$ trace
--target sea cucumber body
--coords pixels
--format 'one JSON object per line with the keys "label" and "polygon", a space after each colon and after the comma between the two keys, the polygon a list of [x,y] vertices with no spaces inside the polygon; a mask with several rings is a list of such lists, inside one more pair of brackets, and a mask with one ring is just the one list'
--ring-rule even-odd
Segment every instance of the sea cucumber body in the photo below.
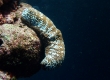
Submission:
{"label": "sea cucumber body", "polygon": [[46,69],[51,69],[56,67],[60,65],[61,65],[62,61],[64,60],[65,54],[65,47],[64,42],[63,40],[61,31],[58,29],[56,27],[51,20],[42,13],[39,11],[33,8],[25,8],[22,13],[22,16],[21,17],[23,21],[27,23],[27,24],[30,28],[34,29],[35,32],[39,32],[40,35],[44,37],[42,37],[46,42],[47,43],[43,43],[46,45],[45,50],[45,58],[41,61],[41,65],[45,66]]}

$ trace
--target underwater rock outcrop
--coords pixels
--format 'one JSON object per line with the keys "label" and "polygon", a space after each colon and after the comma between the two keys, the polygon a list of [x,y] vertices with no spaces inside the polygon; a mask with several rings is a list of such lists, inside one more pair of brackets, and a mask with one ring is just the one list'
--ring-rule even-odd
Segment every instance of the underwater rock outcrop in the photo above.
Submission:
{"label": "underwater rock outcrop", "polygon": [[23,77],[28,76],[35,72],[37,72],[37,69],[41,68],[39,67],[41,66],[37,64],[40,64],[40,56],[39,51],[40,53],[40,45],[41,47],[40,41],[35,32],[26,26],[21,25],[17,24],[4,24],[0,26],[0,69],[4,71],[6,71],[12,74],[17,76],[18,77]]}
{"label": "underwater rock outcrop", "polygon": [[[3,4],[0,6],[0,10],[2,18],[0,18],[0,79],[3,80],[10,80],[21,77],[28,77],[35,73],[39,70],[40,70],[41,65],[40,64],[41,60],[41,56],[40,52],[41,48],[41,44],[40,40],[35,32],[27,26],[21,21],[20,13],[22,13],[19,11],[17,12],[18,9],[14,8],[12,10],[10,6],[10,11],[4,10],[2,9],[7,8],[9,9],[5,4]],[[9,2],[5,3],[10,5],[10,1],[20,1],[18,0],[9,0]],[[18,5],[17,8],[20,8],[20,5]],[[5,11],[6,13],[3,12]],[[4,22],[2,21],[5,20]],[[6,17],[7,16],[9,17]]]}

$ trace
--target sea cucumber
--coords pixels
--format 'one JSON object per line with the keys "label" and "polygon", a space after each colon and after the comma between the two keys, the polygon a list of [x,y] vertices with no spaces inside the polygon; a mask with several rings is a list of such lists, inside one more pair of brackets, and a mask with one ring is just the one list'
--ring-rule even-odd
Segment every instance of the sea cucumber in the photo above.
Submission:
{"label": "sea cucumber", "polygon": [[28,27],[32,28],[35,32],[38,32],[44,41],[47,41],[44,44],[46,45],[45,50],[45,56],[43,60],[41,62],[41,66],[42,64],[45,68],[46,69],[52,69],[60,65],[61,65],[62,61],[64,60],[65,54],[65,47],[64,42],[61,31],[58,29],[56,27],[52,21],[42,13],[39,11],[31,7],[29,8],[25,8],[22,13],[21,17],[22,21],[24,21],[28,26]]}

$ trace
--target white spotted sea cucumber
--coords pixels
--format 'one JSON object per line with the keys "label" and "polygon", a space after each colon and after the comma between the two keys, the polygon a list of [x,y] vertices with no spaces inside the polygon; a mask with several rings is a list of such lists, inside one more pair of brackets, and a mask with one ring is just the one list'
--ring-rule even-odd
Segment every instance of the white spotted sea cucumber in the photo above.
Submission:
{"label": "white spotted sea cucumber", "polygon": [[21,16],[22,20],[28,24],[30,28],[34,29],[35,32],[39,32],[41,37],[42,36],[44,37],[42,37],[45,41],[46,39],[46,43],[43,43],[46,45],[45,50],[45,56],[43,60],[41,61],[41,65],[45,66],[46,69],[51,69],[56,67],[60,65],[61,65],[62,61],[64,60],[65,54],[65,47],[61,31],[58,29],[56,27],[52,21],[42,13],[39,11],[33,8],[25,8],[23,11]]}

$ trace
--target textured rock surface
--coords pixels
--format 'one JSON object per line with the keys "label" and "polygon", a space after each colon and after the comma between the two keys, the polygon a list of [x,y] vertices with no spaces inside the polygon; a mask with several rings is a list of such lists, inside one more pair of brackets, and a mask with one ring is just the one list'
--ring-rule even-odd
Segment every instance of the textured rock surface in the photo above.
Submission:
{"label": "textured rock surface", "polygon": [[35,72],[40,68],[40,54],[39,56],[40,48],[40,41],[35,32],[27,27],[28,26],[25,26],[17,24],[4,24],[0,26],[0,69],[4,70],[2,71],[7,71],[17,76],[26,76],[30,75]]}
{"label": "textured rock surface", "polygon": [[14,77],[16,76],[13,76],[7,72],[1,71],[0,72],[0,80],[18,80]]}
{"label": "textured rock surface", "polygon": [[15,15],[15,11],[20,7],[19,2],[20,4],[20,0],[0,0],[0,24],[10,23],[14,23],[16,19],[14,15]]}
{"label": "textured rock surface", "polygon": [[41,65],[40,64],[41,60],[41,56],[42,56],[40,51],[41,49],[41,43],[37,35],[34,31],[24,24],[22,23],[20,14],[22,13],[22,12],[18,10],[22,7],[19,5],[19,1],[21,0],[0,0],[0,80],[9,80],[13,78],[14,75],[17,78],[21,77],[25,77],[30,76],[34,74],[39,70],[40,70]]}

